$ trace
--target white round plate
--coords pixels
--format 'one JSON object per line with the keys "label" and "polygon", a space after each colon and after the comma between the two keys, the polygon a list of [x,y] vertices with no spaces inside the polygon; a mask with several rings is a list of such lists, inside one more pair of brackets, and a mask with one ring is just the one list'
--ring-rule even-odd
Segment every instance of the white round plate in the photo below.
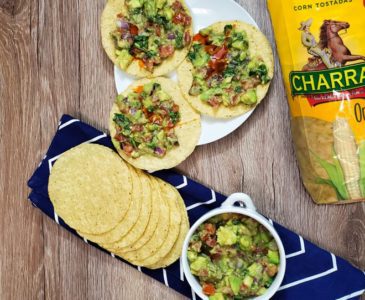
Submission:
{"label": "white round plate", "polygon": [[[244,8],[232,0],[185,0],[192,14],[194,29],[194,33],[196,33],[201,29],[206,27],[216,22],[225,21],[240,20],[258,27],[254,20]],[[202,115],[202,130],[200,139],[198,145],[204,145],[219,140],[235,130],[245,122],[250,116],[254,110],[254,109],[241,116],[230,119],[217,119]],[[115,80],[118,93],[123,92],[135,79],[134,77],[127,74],[115,66],[114,68]],[[173,72],[167,76],[177,81],[176,72]]]}

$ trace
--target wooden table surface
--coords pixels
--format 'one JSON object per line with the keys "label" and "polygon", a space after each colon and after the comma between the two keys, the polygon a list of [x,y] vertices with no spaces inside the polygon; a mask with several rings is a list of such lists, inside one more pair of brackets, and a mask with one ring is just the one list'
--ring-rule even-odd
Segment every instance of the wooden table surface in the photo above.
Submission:
{"label": "wooden table surface", "polygon": [[[62,229],[29,204],[27,197],[29,192],[26,183],[47,149],[61,115],[67,113],[101,129],[106,130],[109,111],[116,94],[113,75],[113,66],[102,50],[98,25],[105,0],[82,1],[78,0],[0,0],[0,206],[0,299],[183,299],[180,295],[126,265],[91,247]],[[254,198],[260,211],[321,246],[347,259],[360,268],[365,269],[365,204],[338,206],[317,206],[311,201],[301,182],[291,140],[286,99],[279,66],[276,59],[276,76],[268,96],[246,123],[234,133],[222,140],[213,144],[200,147],[178,168],[194,178],[226,194],[243,190]],[[257,21],[274,46],[273,34],[265,0],[241,0],[240,2]]]}

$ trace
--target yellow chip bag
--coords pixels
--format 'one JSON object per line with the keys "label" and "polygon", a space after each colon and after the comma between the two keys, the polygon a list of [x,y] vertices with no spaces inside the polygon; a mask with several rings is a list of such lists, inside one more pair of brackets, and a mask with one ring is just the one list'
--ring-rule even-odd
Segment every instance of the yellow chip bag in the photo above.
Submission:
{"label": "yellow chip bag", "polygon": [[291,0],[267,0],[274,29],[290,108],[293,137],[302,178],[305,186],[316,203],[323,204],[333,203],[340,204],[365,200],[365,30],[365,4],[364,0],[309,0],[305,1]]}

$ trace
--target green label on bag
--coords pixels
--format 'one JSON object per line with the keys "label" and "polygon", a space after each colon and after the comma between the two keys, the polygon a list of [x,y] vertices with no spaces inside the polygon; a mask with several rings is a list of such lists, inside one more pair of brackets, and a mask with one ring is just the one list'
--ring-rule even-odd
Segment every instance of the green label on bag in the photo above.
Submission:
{"label": "green label on bag", "polygon": [[321,94],[336,91],[346,91],[365,86],[365,63],[361,63],[339,68],[317,71],[294,71],[290,73],[290,82],[292,94],[293,96],[300,95]]}

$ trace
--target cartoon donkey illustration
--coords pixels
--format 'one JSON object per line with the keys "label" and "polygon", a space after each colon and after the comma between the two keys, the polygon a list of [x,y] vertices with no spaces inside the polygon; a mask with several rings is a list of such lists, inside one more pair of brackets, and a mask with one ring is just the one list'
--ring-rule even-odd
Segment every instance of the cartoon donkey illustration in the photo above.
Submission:
{"label": "cartoon donkey illustration", "polygon": [[332,20],[325,20],[320,28],[320,38],[318,43],[316,42],[314,37],[309,31],[312,22],[312,18],[306,21],[301,23],[301,28],[298,29],[303,31],[302,38],[303,45],[307,47],[309,52],[313,57],[309,59],[309,63],[303,67],[303,71],[316,70],[321,70],[329,68],[340,67],[346,65],[347,62],[361,60],[365,60],[365,56],[361,55],[353,55],[344,43],[339,33],[341,30],[347,30],[350,26],[349,22],[344,22]]}

